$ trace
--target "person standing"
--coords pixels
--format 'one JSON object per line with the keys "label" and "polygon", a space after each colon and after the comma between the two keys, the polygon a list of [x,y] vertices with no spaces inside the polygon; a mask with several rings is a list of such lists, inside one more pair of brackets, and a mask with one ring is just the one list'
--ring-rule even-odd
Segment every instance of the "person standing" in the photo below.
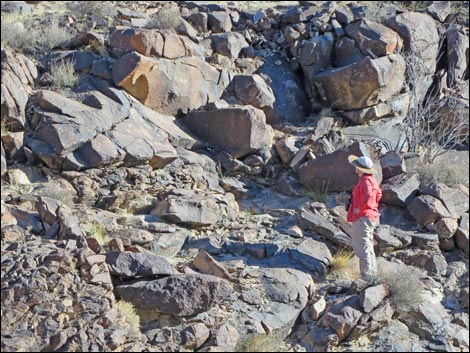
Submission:
{"label": "person standing", "polygon": [[374,251],[373,235],[375,229],[379,223],[379,217],[378,204],[382,196],[382,192],[373,174],[375,172],[372,160],[364,156],[358,157],[350,154],[348,160],[356,169],[356,173],[359,177],[359,182],[353,187],[351,204],[348,210],[347,221],[352,223],[352,244],[355,255],[359,258],[361,275],[362,278],[367,281],[375,281],[377,274],[377,270],[376,259]]}

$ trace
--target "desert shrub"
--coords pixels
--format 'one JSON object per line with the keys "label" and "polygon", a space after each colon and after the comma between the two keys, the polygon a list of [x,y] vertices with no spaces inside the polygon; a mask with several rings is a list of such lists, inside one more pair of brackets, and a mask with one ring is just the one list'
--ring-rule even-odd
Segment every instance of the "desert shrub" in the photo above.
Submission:
{"label": "desert shrub", "polygon": [[95,221],[91,221],[93,222],[88,223],[83,226],[83,229],[89,238],[90,237],[96,239],[100,246],[103,247],[107,245],[110,239],[109,238],[105,228],[103,225]]}
{"label": "desert shrub", "polygon": [[16,49],[21,52],[25,52],[25,49],[34,47],[36,40],[36,36],[34,32],[30,27],[31,21],[26,19],[19,15],[9,15],[3,16],[2,14],[1,21],[1,43],[2,47],[8,47],[12,49]]}
{"label": "desert shrub", "polygon": [[36,24],[29,18],[18,15],[10,15],[8,16],[2,16],[1,29],[1,39],[2,45],[19,51],[25,53],[35,50],[41,53],[45,53],[65,42],[71,39],[73,34],[70,30],[59,25],[58,21],[54,19],[47,24]]}
{"label": "desert shrub", "polygon": [[129,324],[132,332],[136,333],[140,333],[140,318],[136,312],[135,308],[132,304],[122,300],[121,300],[116,303],[117,313],[118,311],[118,317]]}
{"label": "desert shrub", "polygon": [[[468,81],[453,82],[449,88],[431,91],[426,94],[422,90],[422,85],[430,74],[429,69],[426,65],[426,59],[430,54],[418,48],[426,48],[427,43],[421,43],[419,47],[402,54],[406,64],[406,79],[405,86],[409,88],[410,97],[403,131],[406,137],[406,142],[410,152],[420,153],[423,160],[432,163],[439,156],[468,142],[469,120],[468,98],[464,97],[468,91]],[[441,37],[440,44],[445,41]]]}
{"label": "desert shrub", "polygon": [[54,19],[48,24],[40,27],[36,29],[37,36],[36,41],[36,46],[39,51],[44,53],[49,51],[54,48],[63,44],[70,40],[74,34],[67,28],[59,25],[59,22]]}
{"label": "desert shrub", "polygon": [[181,22],[181,18],[180,13],[178,7],[171,6],[167,6],[162,8],[147,22],[147,27],[151,28],[162,29],[175,29]]}
{"label": "desert shrub", "polygon": [[452,163],[452,164],[445,163],[442,161],[431,163],[420,163],[415,169],[419,171],[422,186],[423,185],[428,184],[436,182],[440,182],[449,185],[462,184],[468,186],[469,184],[469,180],[468,169],[466,170],[464,166]]}
{"label": "desert shrub", "polygon": [[90,14],[92,14],[103,17],[114,17],[117,13],[117,9],[111,1],[70,1],[67,5],[68,9],[79,19],[83,18]]}
{"label": "desert shrub", "polygon": [[50,71],[51,77],[55,87],[60,88],[70,87],[74,87],[78,83],[79,75],[75,73],[73,61],[65,60],[59,60],[51,65],[51,69]]}
{"label": "desert shrub", "polygon": [[273,336],[264,334],[258,334],[252,336],[245,340],[237,351],[242,352],[275,352],[279,350],[276,339]]}
{"label": "desert shrub", "polygon": [[414,306],[420,304],[423,300],[423,296],[425,288],[421,280],[421,275],[419,271],[410,266],[402,266],[386,271],[381,271],[379,266],[378,277],[378,281],[389,286],[391,302],[398,311],[407,311]]}

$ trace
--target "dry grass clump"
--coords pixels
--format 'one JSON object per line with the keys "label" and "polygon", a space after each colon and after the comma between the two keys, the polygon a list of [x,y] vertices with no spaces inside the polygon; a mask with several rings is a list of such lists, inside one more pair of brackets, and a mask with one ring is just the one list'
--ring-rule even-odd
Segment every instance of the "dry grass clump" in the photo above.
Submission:
{"label": "dry grass clump", "polygon": [[79,79],[79,75],[75,72],[74,67],[74,62],[67,60],[61,60],[52,64],[50,72],[53,83],[55,87],[59,88],[74,87],[78,83]]}
{"label": "dry grass clump", "polygon": [[314,187],[307,188],[305,192],[305,195],[313,200],[318,202],[325,203],[329,192],[329,182],[323,181],[322,183],[318,183],[318,185]]}
{"label": "dry grass clump", "polygon": [[132,332],[135,333],[140,333],[140,317],[138,316],[134,307],[132,304],[122,300],[118,300],[116,304],[117,311],[118,313],[118,317],[129,324]]}
{"label": "dry grass clump", "polygon": [[419,271],[412,267],[408,266],[402,266],[385,271],[381,271],[380,266],[378,273],[378,281],[389,286],[391,302],[399,312],[405,312],[414,306],[422,303],[425,288],[423,283],[421,281],[421,275]]}
{"label": "dry grass clump", "polygon": [[328,273],[330,277],[337,278],[342,277],[348,274],[351,266],[351,261],[354,257],[354,253],[352,249],[342,248],[332,256],[332,258],[328,266]]}
{"label": "dry grass clump", "polygon": [[1,121],[1,136],[4,136],[8,134],[9,128],[6,118],[2,118]]}

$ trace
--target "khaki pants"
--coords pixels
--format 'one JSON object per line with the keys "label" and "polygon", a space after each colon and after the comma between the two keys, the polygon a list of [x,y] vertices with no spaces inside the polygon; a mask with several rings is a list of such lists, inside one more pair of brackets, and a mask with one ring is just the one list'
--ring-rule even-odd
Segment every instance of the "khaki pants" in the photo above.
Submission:
{"label": "khaki pants", "polygon": [[353,249],[360,262],[360,269],[362,278],[368,280],[376,278],[377,273],[376,256],[375,258],[373,239],[374,230],[378,223],[372,221],[367,217],[361,217],[352,224],[352,243]]}

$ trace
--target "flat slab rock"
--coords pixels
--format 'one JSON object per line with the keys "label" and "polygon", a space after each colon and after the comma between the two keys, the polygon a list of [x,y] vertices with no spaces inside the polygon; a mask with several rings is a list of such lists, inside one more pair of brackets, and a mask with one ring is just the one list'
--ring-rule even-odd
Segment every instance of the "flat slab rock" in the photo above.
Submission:
{"label": "flat slab rock", "polygon": [[194,315],[206,311],[212,306],[228,297],[233,291],[231,284],[227,281],[214,276],[199,274],[182,274],[151,281],[140,281],[130,285],[124,285],[116,287],[116,291],[119,297],[133,304],[136,308],[140,309],[155,310],[162,313],[172,314],[178,316],[185,316]]}

